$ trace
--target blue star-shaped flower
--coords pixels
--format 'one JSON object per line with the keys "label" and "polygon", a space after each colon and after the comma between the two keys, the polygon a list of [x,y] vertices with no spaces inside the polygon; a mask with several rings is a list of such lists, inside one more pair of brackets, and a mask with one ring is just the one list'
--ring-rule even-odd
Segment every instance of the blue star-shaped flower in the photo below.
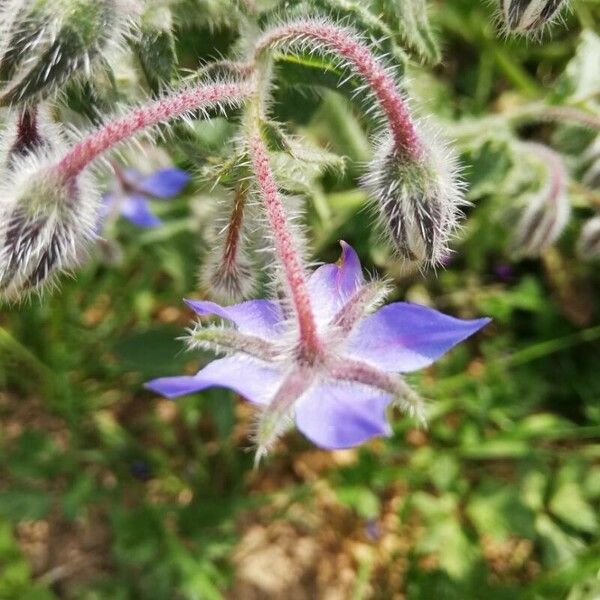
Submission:
{"label": "blue star-shaped flower", "polygon": [[323,265],[314,272],[307,283],[323,350],[315,359],[307,362],[298,351],[298,334],[295,320],[288,317],[285,301],[254,300],[226,307],[207,301],[186,301],[199,316],[215,315],[225,322],[224,326],[207,326],[200,323],[190,333],[190,346],[219,350],[227,355],[210,363],[195,375],[156,379],[146,384],[150,389],[171,398],[213,387],[223,387],[233,390],[263,408],[256,435],[260,456],[280,433],[293,423],[318,446],[330,449],[352,447],[372,437],[391,434],[385,413],[392,402],[421,417],[421,400],[399,374],[426,368],[455,345],[473,334],[488,323],[490,319],[460,320],[423,306],[402,302],[390,304],[373,311],[381,302],[387,290],[381,281],[364,281],[358,256],[350,246],[342,242],[343,251],[340,263]]}

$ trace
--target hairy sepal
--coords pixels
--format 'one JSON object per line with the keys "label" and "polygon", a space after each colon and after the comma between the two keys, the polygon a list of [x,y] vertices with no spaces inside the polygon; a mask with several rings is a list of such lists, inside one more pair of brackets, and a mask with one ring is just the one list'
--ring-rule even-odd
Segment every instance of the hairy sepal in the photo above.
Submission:
{"label": "hairy sepal", "polygon": [[98,57],[109,52],[122,41],[124,33],[128,30],[131,20],[139,11],[138,3],[132,0],[46,0],[31,4],[20,10],[10,29],[6,34],[9,40],[0,59],[0,78],[4,83],[0,92],[0,106],[7,106],[44,98],[48,96],[70,79],[76,72],[83,71],[89,76],[92,62]]}
{"label": "hairy sepal", "polygon": [[462,182],[459,177],[456,157],[447,146],[433,134],[422,137],[422,149],[420,157],[415,159],[407,156],[395,147],[391,139],[386,139],[378,148],[363,182],[373,204],[382,230],[400,258],[416,263],[436,265],[443,261],[449,252],[448,244],[456,230],[461,216],[461,207],[465,205]]}
{"label": "hairy sepal", "polygon": [[560,155],[548,147],[535,143],[522,143],[521,147],[526,151],[525,158],[534,158],[533,171],[536,167],[542,172],[542,178],[538,190],[528,196],[526,205],[517,223],[510,247],[512,254],[518,257],[536,257],[556,242],[568,224],[571,214],[571,206],[567,191],[568,175]]}
{"label": "hairy sepal", "polygon": [[51,283],[57,274],[64,271],[69,271],[79,265],[85,255],[86,246],[97,236],[95,232],[99,201],[99,196],[91,179],[86,175],[82,175],[76,180],[63,181],[50,170],[60,153],[60,144],[55,143],[52,149],[41,148],[29,156],[15,158],[13,165],[5,172],[0,191],[0,299],[11,301],[19,300]]}
{"label": "hairy sepal", "polygon": [[248,206],[247,189],[237,189],[230,198],[218,200],[213,230],[209,240],[210,249],[204,260],[200,270],[200,283],[216,301],[230,303],[251,297],[256,288],[258,266],[253,255],[256,248],[258,220],[256,206]]}
{"label": "hairy sepal", "polygon": [[600,259],[600,216],[596,216],[586,222],[581,232],[577,247],[579,255],[586,260]]}
{"label": "hairy sepal", "polygon": [[567,5],[567,0],[502,0],[502,14],[506,27],[510,31],[522,34],[527,34],[535,32],[541,29],[556,19],[559,14],[561,8]]}
{"label": "hairy sepal", "polygon": [[206,325],[199,321],[194,328],[190,330],[187,339],[187,344],[190,349],[208,350],[220,354],[242,353],[266,361],[272,360],[277,357],[278,351],[274,344],[255,336],[243,334],[236,330],[225,326]]}

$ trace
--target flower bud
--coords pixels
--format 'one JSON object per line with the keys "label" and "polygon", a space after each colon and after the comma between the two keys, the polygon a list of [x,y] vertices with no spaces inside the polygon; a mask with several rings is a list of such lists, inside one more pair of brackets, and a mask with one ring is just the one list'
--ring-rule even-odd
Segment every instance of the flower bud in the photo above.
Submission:
{"label": "flower bud", "polygon": [[242,186],[235,191],[232,203],[219,201],[217,207],[217,216],[211,242],[211,248],[201,267],[200,276],[201,283],[207,290],[211,297],[219,301],[234,301],[249,298],[257,285],[257,267],[251,258],[250,245],[252,233],[249,221],[256,223],[253,207],[248,206],[248,190]]}
{"label": "flower bud", "polygon": [[567,187],[568,177],[561,157],[551,149],[540,144],[533,143],[521,144],[545,166],[545,178],[539,190],[529,197],[529,201],[518,222],[511,246],[513,254],[520,256],[533,257],[538,256],[555,242],[561,235],[569,220],[571,212],[570,202],[567,193]]}
{"label": "flower bud", "polygon": [[376,209],[381,227],[400,256],[411,261],[439,264],[448,253],[448,242],[457,226],[460,214],[460,208],[464,203],[461,183],[456,174],[457,170],[455,158],[449,150],[434,144],[423,146],[418,158],[412,158],[396,148],[390,139],[380,146],[363,183],[369,192]]}
{"label": "flower bud", "polygon": [[65,181],[54,171],[50,170],[50,166],[55,163],[62,145],[60,140],[47,140],[45,144],[21,156],[14,156],[11,166],[4,173],[0,191],[1,202],[0,207],[0,299],[16,300],[39,288],[52,279],[55,273],[72,268],[80,262],[86,243],[95,237],[98,206],[98,197],[86,175]]}
{"label": "flower bud", "polygon": [[548,23],[556,16],[561,5],[566,4],[565,0],[502,0],[502,10],[505,23],[510,31],[522,33],[528,33],[536,30]]}
{"label": "flower bud", "polygon": [[0,106],[6,106],[46,97],[65,82],[79,69],[89,70],[91,62],[98,56],[120,41],[132,15],[138,11],[132,0],[65,0],[58,2],[51,0],[40,0],[36,2],[8,2],[0,7],[0,20],[7,23],[0,31],[5,42],[0,48],[0,81],[4,82],[0,90]]}
{"label": "flower bud", "polygon": [[37,106],[29,106],[17,111],[9,112],[6,123],[5,130],[0,138],[0,170],[10,169],[17,158],[27,156],[49,144],[49,141],[59,135],[57,131],[47,117],[46,113]]}
{"label": "flower bud", "polygon": [[582,229],[578,243],[578,251],[580,256],[586,259],[595,259],[600,258],[600,215],[588,220]]}

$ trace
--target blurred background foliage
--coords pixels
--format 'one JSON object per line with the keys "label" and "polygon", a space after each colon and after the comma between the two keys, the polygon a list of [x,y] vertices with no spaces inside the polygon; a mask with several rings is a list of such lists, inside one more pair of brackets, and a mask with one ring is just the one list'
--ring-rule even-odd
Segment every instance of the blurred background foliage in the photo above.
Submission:
{"label": "blurred background foliage", "polygon": [[[317,8],[343,16],[376,39],[408,75],[408,88],[425,114],[433,113],[459,145],[472,204],[454,255],[443,270],[423,274],[398,264],[371,230],[358,177],[370,152],[368,119],[350,105],[345,87],[337,89],[336,67],[305,58],[279,60],[274,115],[324,151],[325,170],[309,163],[291,171],[285,151],[275,157],[286,188],[306,194],[312,246],[318,260],[336,260],[340,238],[353,244],[369,268],[394,278],[396,297],[427,304],[461,317],[492,316],[491,327],[412,380],[430,401],[430,426],[424,430],[397,414],[393,436],[351,451],[327,452],[312,448],[297,432],[286,436],[259,471],[253,470],[249,439],[253,412],[237,397],[214,390],[171,403],[142,390],[146,379],[198,369],[207,356],[185,352],[179,339],[190,319],[181,297],[207,294],[197,283],[197,264],[209,247],[214,201],[225,190],[202,183],[207,170],[224,168],[218,152],[229,144],[233,130],[221,117],[190,128],[179,126],[159,144],[174,163],[196,175],[182,198],[155,206],[165,225],[145,232],[119,221],[88,265],[57,293],[3,310],[0,319],[0,596],[1,600],[100,599],[410,599],[523,598],[589,600],[600,598],[600,339],[598,262],[580,260],[574,248],[580,228],[600,208],[600,189],[581,184],[596,131],[564,120],[522,119],[523,106],[568,106],[592,111],[600,106],[600,1],[579,1],[542,43],[499,35],[489,4],[462,0],[431,2],[431,30],[419,2],[317,0]],[[148,1],[140,30],[117,68],[68,90],[57,110],[71,121],[85,123],[121,102],[156,94],[165,84],[234,48],[241,30],[249,28],[248,3],[225,0]],[[573,218],[559,243],[535,258],[519,260],[507,250],[519,199],[533,175],[515,151],[516,139],[541,141],[560,151],[569,169]],[[265,18],[261,10],[301,11],[302,2],[259,3],[251,22]]]}

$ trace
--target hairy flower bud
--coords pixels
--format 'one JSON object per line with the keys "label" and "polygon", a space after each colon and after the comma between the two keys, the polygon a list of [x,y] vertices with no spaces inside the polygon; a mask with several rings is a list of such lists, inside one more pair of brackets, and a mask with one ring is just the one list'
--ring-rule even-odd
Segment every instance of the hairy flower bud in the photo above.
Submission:
{"label": "hairy flower bud", "polygon": [[10,168],[15,159],[19,157],[25,157],[46,144],[48,140],[47,131],[43,131],[46,124],[42,124],[42,119],[37,106],[31,107],[25,107],[20,111],[9,114],[6,125],[6,129],[1,138],[0,153],[0,169],[6,169]]}
{"label": "hairy flower bud", "polygon": [[527,33],[535,31],[551,21],[557,14],[562,5],[566,4],[566,0],[502,0],[502,11],[504,20],[506,25],[510,31],[522,33]]}
{"label": "hairy flower bud", "polygon": [[95,237],[95,228],[97,220],[98,197],[86,175],[66,181],[50,168],[64,147],[61,139],[44,137],[42,142],[31,151],[12,155],[11,164],[5,169],[0,189],[0,299],[17,300],[50,281],[55,273],[75,267],[81,259],[86,242]]}
{"label": "hairy flower bud", "polygon": [[578,243],[578,251],[581,257],[588,259],[595,259],[600,258],[600,215],[588,220],[582,229]]}
{"label": "hairy flower bud", "polygon": [[0,7],[0,21],[7,23],[0,30],[0,36],[5,41],[0,47],[0,107],[46,97],[81,69],[89,70],[91,62],[103,52],[120,41],[130,19],[138,10],[133,0],[39,0],[35,2],[8,2]]}
{"label": "hairy flower bud", "polygon": [[460,208],[464,203],[461,183],[456,174],[456,159],[450,151],[437,143],[422,147],[419,158],[408,157],[389,140],[380,146],[363,181],[375,206],[381,227],[400,256],[406,260],[439,264],[448,253],[447,244],[457,226],[460,214]]}
{"label": "hairy flower bud", "polygon": [[248,205],[248,189],[244,186],[240,186],[235,192],[231,203],[219,202],[218,211],[225,210],[226,214],[218,214],[215,224],[214,235],[209,253],[202,266],[200,276],[201,283],[214,299],[229,301],[247,298],[251,295],[256,285],[256,269],[249,252],[248,247],[250,232],[248,222],[250,218],[256,222],[255,216],[248,214],[254,211]]}
{"label": "hairy flower bud", "polygon": [[545,178],[540,188],[530,196],[529,201],[518,222],[511,246],[514,255],[533,257],[538,256],[559,238],[568,222],[571,214],[570,202],[567,195],[567,187],[568,177],[561,157],[555,152],[544,145],[533,143],[521,144],[526,150],[538,160],[545,170]]}

